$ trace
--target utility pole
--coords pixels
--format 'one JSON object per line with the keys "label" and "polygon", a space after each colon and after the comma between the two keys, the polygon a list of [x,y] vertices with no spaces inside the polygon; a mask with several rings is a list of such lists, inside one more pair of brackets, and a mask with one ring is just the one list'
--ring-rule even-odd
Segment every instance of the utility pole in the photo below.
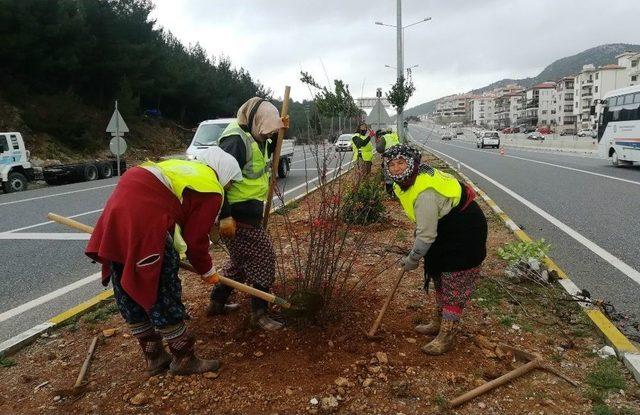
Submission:
{"label": "utility pole", "polygon": [[[401,0],[397,0],[397,22],[396,26],[397,32],[397,81],[399,82],[403,76],[404,69],[403,66],[403,37],[402,14],[402,7]],[[397,117],[397,132],[400,142],[405,142],[403,134],[403,108],[398,108]]]}

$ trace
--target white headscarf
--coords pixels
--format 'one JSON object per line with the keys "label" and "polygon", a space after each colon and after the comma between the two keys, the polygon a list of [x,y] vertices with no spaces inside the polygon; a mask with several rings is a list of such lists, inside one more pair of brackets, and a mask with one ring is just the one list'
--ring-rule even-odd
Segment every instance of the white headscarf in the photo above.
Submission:
{"label": "white headscarf", "polygon": [[211,146],[208,149],[196,156],[196,160],[206,164],[214,170],[218,178],[218,180],[223,187],[227,185],[231,180],[238,181],[242,181],[242,172],[235,158],[217,146]]}

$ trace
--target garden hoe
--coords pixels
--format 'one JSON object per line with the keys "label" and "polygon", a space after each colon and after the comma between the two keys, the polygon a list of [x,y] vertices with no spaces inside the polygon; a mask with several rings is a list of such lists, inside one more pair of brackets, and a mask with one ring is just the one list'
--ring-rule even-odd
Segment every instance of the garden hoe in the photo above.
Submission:
{"label": "garden hoe", "polygon": [[385,313],[390,303],[393,298],[402,279],[405,273],[404,270],[401,270],[389,294],[386,299],[384,304],[371,328],[366,334],[367,338],[374,340],[380,339],[380,336],[375,336],[380,326]]}
{"label": "garden hoe", "polygon": [[[266,301],[280,306],[286,309],[304,310],[304,305],[292,305],[289,301],[269,293],[257,289],[250,286],[220,275],[216,275],[216,279],[221,283],[248,294],[252,296],[260,298]],[[81,223],[69,218],[52,213],[48,213],[47,218],[55,222],[62,224],[89,234],[92,233],[94,228],[88,225]],[[196,273],[196,272],[193,266],[181,260],[180,267],[183,269]],[[213,283],[213,282],[206,281],[206,282]]]}
{"label": "garden hoe", "polygon": [[491,381],[461,395],[452,400],[448,404],[449,408],[453,408],[461,405],[476,397],[507,383],[534,370],[538,369],[547,371],[563,379],[576,388],[578,383],[550,366],[545,365],[541,357],[538,355],[526,352],[504,344],[500,344],[501,349],[511,352],[516,359],[525,360],[527,363]]}

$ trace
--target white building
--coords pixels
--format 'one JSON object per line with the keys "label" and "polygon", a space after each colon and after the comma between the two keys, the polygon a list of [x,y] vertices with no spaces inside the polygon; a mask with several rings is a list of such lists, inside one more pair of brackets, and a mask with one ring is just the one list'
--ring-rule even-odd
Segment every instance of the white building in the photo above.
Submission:
{"label": "white building", "polygon": [[[586,128],[591,129],[595,128],[595,107],[605,94],[613,90],[628,86],[630,81],[629,73],[631,69],[615,64],[611,64],[600,67],[596,69],[593,65],[585,65],[582,71],[576,78],[574,86],[574,115],[576,115],[579,128]],[[621,63],[625,63],[624,57]]]}
{"label": "white building", "polygon": [[619,66],[625,68],[625,75],[627,78],[627,86],[631,86],[640,85],[640,52],[624,52],[616,57]]}
{"label": "white building", "polygon": [[472,106],[473,122],[475,125],[493,128],[495,124],[495,95],[488,93],[480,96],[477,96],[472,99]]}
{"label": "white building", "polygon": [[518,122],[522,124],[534,126],[553,126],[556,122],[556,97],[555,82],[543,82],[532,87],[526,90],[524,99],[522,99],[519,111],[520,115]]}
{"label": "white building", "polygon": [[574,115],[574,89],[575,77],[571,76],[570,77],[566,77],[556,82],[556,122],[557,128],[556,132],[560,133],[568,129],[576,130],[576,115]]}
{"label": "white building", "polygon": [[472,96],[468,94],[462,94],[458,95],[454,95],[443,98],[436,103],[436,108],[434,114],[435,116],[440,117],[453,118],[461,122],[466,122],[470,121],[472,112],[471,103]]}

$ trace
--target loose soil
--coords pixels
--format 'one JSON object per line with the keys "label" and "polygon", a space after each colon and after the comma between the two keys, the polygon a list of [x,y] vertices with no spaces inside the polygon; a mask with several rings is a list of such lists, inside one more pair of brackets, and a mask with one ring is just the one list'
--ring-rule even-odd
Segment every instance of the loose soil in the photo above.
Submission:
{"label": "loose soil", "polygon": [[[611,413],[640,414],[640,394],[634,380],[615,359],[609,367],[620,380],[610,392],[597,394],[592,385],[603,360],[593,352],[604,345],[598,334],[572,301],[550,304],[542,291],[539,297],[515,297],[521,287],[504,275],[505,264],[496,254],[497,248],[516,239],[485,204],[479,201],[489,221],[489,255],[483,266],[483,281],[465,313],[460,338],[454,350],[444,356],[430,357],[419,350],[430,338],[413,333],[413,326],[428,317],[434,305],[433,294],[424,294],[421,268],[406,275],[385,317],[379,341],[368,340],[363,333],[371,326],[397,272],[392,266],[398,255],[389,255],[379,271],[389,268],[355,298],[342,314],[320,325],[291,324],[278,333],[261,333],[248,328],[249,297],[235,294],[243,309],[236,315],[211,318],[205,315],[210,288],[202,284],[197,276],[183,272],[183,298],[190,316],[188,324],[197,337],[197,351],[201,356],[220,359],[224,364],[219,376],[205,375],[185,377],[166,374],[147,379],[143,373],[143,358],[136,342],[111,304],[39,339],[36,343],[10,357],[15,366],[0,368],[0,413],[117,413],[191,414],[196,413],[304,413],[501,414],[587,414],[604,408]],[[446,409],[446,401],[520,366],[509,354],[482,342],[479,334],[495,345],[501,342],[542,356],[548,364],[581,383],[577,388],[547,372],[535,371],[453,410]],[[387,222],[394,226],[375,225],[361,230],[369,233],[372,240],[392,245],[410,246],[412,228],[395,200],[386,200]],[[60,390],[72,386],[94,335],[101,336],[89,373],[85,393],[74,397],[61,396]],[[225,252],[215,249],[213,256],[220,263],[225,260]],[[289,212],[292,216],[305,214],[303,205]],[[108,338],[102,334],[105,329],[116,329]]]}

